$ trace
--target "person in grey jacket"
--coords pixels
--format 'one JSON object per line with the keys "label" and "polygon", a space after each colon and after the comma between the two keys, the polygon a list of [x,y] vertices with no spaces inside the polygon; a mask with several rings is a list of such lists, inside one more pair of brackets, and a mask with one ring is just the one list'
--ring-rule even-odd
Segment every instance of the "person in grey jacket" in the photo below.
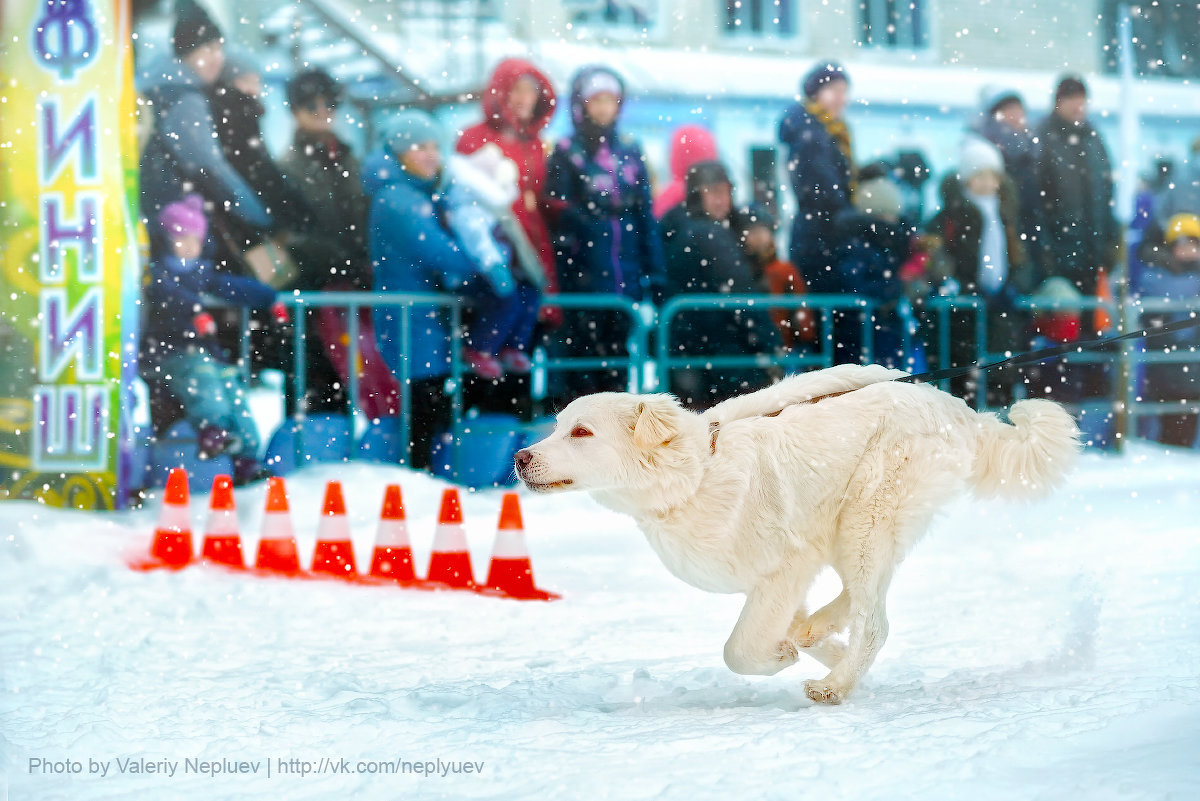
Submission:
{"label": "person in grey jacket", "polygon": [[[191,0],[179,0],[173,38],[174,60],[151,68],[139,78],[139,89],[154,114],[154,126],[140,162],[141,212],[146,221],[156,220],[164,207],[195,191],[208,205],[232,215],[251,228],[267,229],[273,221],[256,192],[226,160],[210,110],[206,89],[217,80],[224,64],[223,38],[218,27],[202,8]],[[166,241],[156,232],[150,244],[154,257],[166,251]]]}

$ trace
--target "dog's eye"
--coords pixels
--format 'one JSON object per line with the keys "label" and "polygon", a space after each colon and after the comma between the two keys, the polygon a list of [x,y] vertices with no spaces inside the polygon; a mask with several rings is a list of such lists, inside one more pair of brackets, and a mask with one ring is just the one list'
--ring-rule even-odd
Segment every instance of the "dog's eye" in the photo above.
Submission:
{"label": "dog's eye", "polygon": [[590,437],[594,434],[589,430],[582,426],[576,426],[571,432],[570,436],[574,438],[585,437]]}

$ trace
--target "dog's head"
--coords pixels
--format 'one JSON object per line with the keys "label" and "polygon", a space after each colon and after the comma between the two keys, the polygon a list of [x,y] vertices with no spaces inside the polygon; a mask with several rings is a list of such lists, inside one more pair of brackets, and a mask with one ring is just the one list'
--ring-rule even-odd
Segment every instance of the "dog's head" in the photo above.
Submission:
{"label": "dog's head", "polygon": [[554,431],[549,437],[517,453],[515,459],[517,475],[530,489],[541,492],[576,489],[589,491],[646,490],[665,481],[676,482],[695,472],[699,454],[697,436],[702,442],[704,426],[698,416],[684,410],[671,395],[635,395],[623,393],[601,393],[574,400],[558,414]]}

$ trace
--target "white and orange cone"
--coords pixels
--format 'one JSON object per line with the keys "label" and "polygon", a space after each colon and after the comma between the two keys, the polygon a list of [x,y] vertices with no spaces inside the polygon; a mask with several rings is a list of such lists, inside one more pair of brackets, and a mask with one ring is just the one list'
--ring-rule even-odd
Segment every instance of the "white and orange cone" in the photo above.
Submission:
{"label": "white and orange cone", "polygon": [[193,557],[193,543],[189,507],[188,481],[186,471],[182,468],[173,468],[170,472],[165,489],[163,503],[151,548],[151,556],[166,566],[180,568],[190,563]]}
{"label": "white and orange cone", "polygon": [[460,499],[456,489],[449,488],[444,491],[433,546],[427,579],[453,588],[475,589],[475,585],[463,523]]}
{"label": "white and orange cone", "polygon": [[293,526],[290,516],[285,483],[283,477],[271,477],[268,484],[262,528],[256,556],[256,569],[288,574],[300,573],[300,566]]}
{"label": "white and orange cone", "polygon": [[357,571],[341,484],[337,481],[329,481],[326,490],[322,515],[318,528],[312,568],[313,573],[324,573],[348,579],[357,578]]}
{"label": "white and orange cone", "polygon": [[531,563],[526,543],[518,496],[512,491],[504,495],[498,524],[498,528],[487,580],[487,588],[513,598],[529,600],[551,600],[561,596],[538,589],[535,585]]}
{"label": "white and orange cone", "polygon": [[214,562],[240,568],[245,567],[238,525],[232,480],[228,475],[218,475],[214,479],[210,500],[210,509],[206,525],[202,554],[204,558]]}
{"label": "white and orange cone", "polygon": [[386,488],[369,574],[374,577],[394,580],[407,583],[416,581],[413,559],[400,486],[396,484],[390,484]]}

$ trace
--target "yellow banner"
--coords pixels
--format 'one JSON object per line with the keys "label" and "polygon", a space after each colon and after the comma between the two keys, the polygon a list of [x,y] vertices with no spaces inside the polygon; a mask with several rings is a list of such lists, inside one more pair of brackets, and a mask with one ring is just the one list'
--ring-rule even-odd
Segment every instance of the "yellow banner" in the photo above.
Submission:
{"label": "yellow banner", "polygon": [[0,32],[0,311],[0,498],[37,498],[54,505],[101,509],[120,505],[126,494],[131,447],[125,391],[135,373],[135,333],[139,262],[137,231],[137,151],[128,0],[28,0],[3,3]]}

